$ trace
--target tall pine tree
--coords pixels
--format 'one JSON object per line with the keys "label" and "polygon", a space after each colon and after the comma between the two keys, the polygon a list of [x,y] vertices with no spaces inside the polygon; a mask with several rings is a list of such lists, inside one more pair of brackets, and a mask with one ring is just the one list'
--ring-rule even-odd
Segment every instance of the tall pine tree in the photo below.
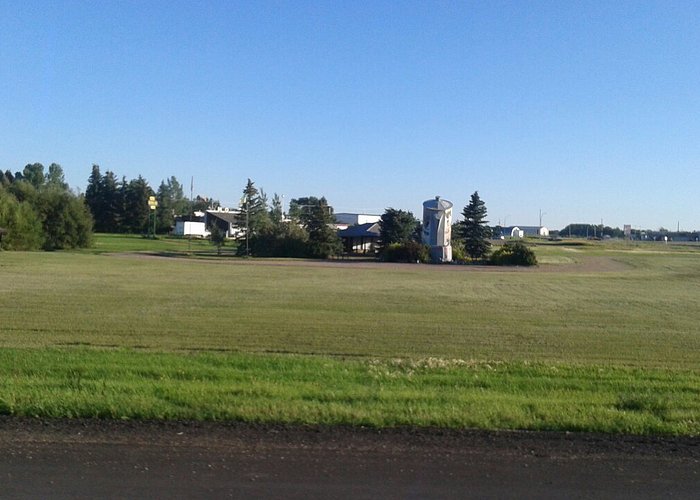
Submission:
{"label": "tall pine tree", "polygon": [[491,244],[489,240],[491,236],[491,230],[486,219],[487,212],[485,204],[479,197],[478,190],[471,195],[470,201],[464,209],[462,213],[463,219],[460,223],[460,235],[464,242],[465,250],[468,255],[473,259],[479,259],[483,258],[488,254]]}
{"label": "tall pine tree", "polygon": [[175,216],[182,215],[189,215],[190,210],[189,201],[185,198],[182,186],[174,176],[172,176],[166,180],[162,181],[156,194],[158,205],[156,211],[158,232],[169,232],[175,226]]}
{"label": "tall pine tree", "polygon": [[256,237],[267,228],[272,225],[267,205],[267,199],[265,194],[262,190],[258,190],[251,179],[248,179],[241,198],[240,207],[235,220],[240,235],[238,239],[239,243],[238,254],[248,255]]}
{"label": "tall pine tree", "polygon": [[149,220],[151,213],[148,203],[149,197],[155,194],[143,177],[139,175],[137,179],[132,180],[125,186],[124,193],[124,215],[123,226],[126,231],[134,233],[143,232],[148,232],[149,226]]}

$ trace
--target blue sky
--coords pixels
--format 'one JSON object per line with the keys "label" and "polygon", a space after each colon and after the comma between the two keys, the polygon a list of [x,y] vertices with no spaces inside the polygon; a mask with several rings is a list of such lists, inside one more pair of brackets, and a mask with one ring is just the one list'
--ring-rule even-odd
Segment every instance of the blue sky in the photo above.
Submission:
{"label": "blue sky", "polygon": [[338,211],[381,213],[387,207],[407,209],[419,216],[422,201],[439,195],[452,201],[459,212],[478,189],[493,223],[536,225],[541,209],[545,226],[558,229],[571,221],[654,228],[700,229],[700,3],[663,1],[361,2],[193,2],[173,1],[65,2],[0,0],[0,169],[21,170],[26,163],[61,163],[70,186],[84,191],[93,162],[128,179],[142,174],[155,189],[162,179],[174,175],[188,188],[193,175],[196,194],[209,195],[235,207],[247,177],[268,192],[289,198],[323,194]]}

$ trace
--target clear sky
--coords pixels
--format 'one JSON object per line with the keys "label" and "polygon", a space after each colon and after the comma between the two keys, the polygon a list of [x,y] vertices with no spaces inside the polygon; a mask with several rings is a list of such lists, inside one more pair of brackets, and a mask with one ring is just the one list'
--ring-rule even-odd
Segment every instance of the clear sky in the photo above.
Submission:
{"label": "clear sky", "polygon": [[236,206],[248,177],[269,194],[278,193],[287,201],[298,196],[326,196],[337,211],[381,213],[387,207],[406,209],[419,216],[422,201],[439,195],[453,202],[458,213],[476,189],[486,203],[491,223],[537,225],[541,209],[543,224],[556,230],[571,222],[652,228],[700,229],[700,2],[658,1],[441,2],[379,1],[98,1],[0,0],[0,169],[20,170],[28,163],[61,163],[71,186],[84,192],[92,163],[130,179],[142,174],[154,188],[172,174],[188,189],[192,175],[196,193],[219,199],[224,205]]}

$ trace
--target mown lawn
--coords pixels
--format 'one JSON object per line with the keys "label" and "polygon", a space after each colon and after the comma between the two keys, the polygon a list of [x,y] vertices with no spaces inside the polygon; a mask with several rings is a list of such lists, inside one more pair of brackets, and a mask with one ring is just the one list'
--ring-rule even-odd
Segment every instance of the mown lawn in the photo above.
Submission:
{"label": "mown lawn", "polygon": [[192,238],[172,237],[160,235],[154,239],[148,236],[142,235],[112,234],[98,234],[93,235],[93,246],[83,251],[87,253],[124,252],[161,252],[186,254],[190,252],[207,252],[214,253],[215,249],[209,240],[197,238]]}
{"label": "mown lawn", "polygon": [[[41,404],[39,412],[21,396],[28,393],[28,373],[16,370],[15,386],[0,385],[0,412],[22,414],[122,416],[164,418],[231,418],[253,420],[327,421],[324,412],[332,422],[384,425],[410,424],[516,428],[552,428],[627,432],[700,434],[700,326],[700,253],[693,247],[625,246],[536,246],[542,265],[537,271],[486,270],[464,267],[416,265],[287,265],[283,262],[208,258],[158,258],[85,253],[0,253],[0,347],[4,348],[0,370],[8,370],[10,360],[45,356],[47,367],[67,358],[84,384],[100,364],[113,368],[101,376],[105,389],[122,387],[120,367],[128,363],[159,363],[194,373],[203,364],[223,378],[206,378],[174,407],[186,410],[151,410],[167,385],[164,379],[146,377],[139,410],[126,403],[129,390],[104,410],[77,410],[81,403]],[[268,390],[260,405],[243,405],[247,381],[232,385],[224,377],[242,360],[255,359],[252,380],[267,380],[287,388]],[[397,363],[419,363],[428,358],[469,364],[433,373],[430,368],[378,384],[369,375],[373,363],[391,368]],[[290,367],[312,365],[319,375],[300,406],[284,395],[300,382],[284,378],[269,363]],[[610,258],[622,263],[615,271],[576,270],[590,256]],[[37,377],[50,381],[55,374],[36,361],[27,361]],[[492,383],[465,388],[463,380],[474,375],[494,377]],[[77,389],[56,375],[56,388],[62,384],[88,400],[96,390]],[[330,381],[344,382],[343,373],[351,373],[349,385],[335,388]],[[619,420],[624,413],[646,423]],[[184,381],[170,383],[188,393]],[[100,356],[118,356],[116,361],[101,360]],[[412,398],[431,402],[412,404]],[[370,396],[356,398],[357,391]]]}

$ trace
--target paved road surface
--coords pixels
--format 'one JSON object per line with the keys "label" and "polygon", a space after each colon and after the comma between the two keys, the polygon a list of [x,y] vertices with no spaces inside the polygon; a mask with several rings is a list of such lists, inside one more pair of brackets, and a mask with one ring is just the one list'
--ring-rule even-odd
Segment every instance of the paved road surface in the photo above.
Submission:
{"label": "paved road surface", "polygon": [[700,438],[666,439],[579,434],[424,430],[404,429],[382,431],[350,428],[320,428],[200,423],[152,423],[15,419],[0,417],[0,498],[451,498],[700,498]]}

